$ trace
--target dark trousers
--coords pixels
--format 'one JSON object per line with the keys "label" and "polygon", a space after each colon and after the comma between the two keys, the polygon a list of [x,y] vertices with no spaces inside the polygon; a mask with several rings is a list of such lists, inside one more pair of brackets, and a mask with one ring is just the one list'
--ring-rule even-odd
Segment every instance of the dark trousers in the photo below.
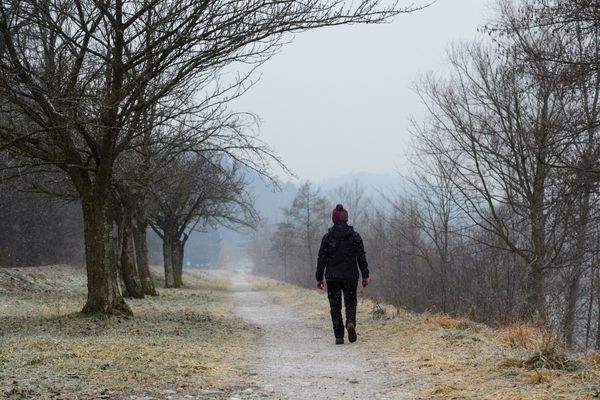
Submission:
{"label": "dark trousers", "polygon": [[342,295],[343,295],[346,317],[346,324],[351,323],[356,326],[357,294],[357,290],[358,280],[350,279],[352,280],[327,280],[327,290],[334,333],[336,338],[344,338],[344,324],[342,318]]}

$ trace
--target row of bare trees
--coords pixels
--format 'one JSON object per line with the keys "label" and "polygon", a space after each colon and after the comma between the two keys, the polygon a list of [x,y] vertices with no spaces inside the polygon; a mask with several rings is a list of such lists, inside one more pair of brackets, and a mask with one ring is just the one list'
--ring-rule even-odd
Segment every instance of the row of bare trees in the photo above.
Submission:
{"label": "row of bare trees", "polygon": [[[499,0],[497,18],[482,29],[486,36],[477,42],[454,46],[449,52],[450,71],[425,76],[416,88],[428,111],[426,119],[413,121],[414,169],[411,174],[414,185],[401,196],[389,196],[381,207],[370,207],[365,219],[355,224],[363,236],[374,279],[372,293],[396,304],[418,311],[432,310],[466,315],[494,325],[528,320],[555,329],[569,346],[600,347],[600,219],[599,187],[600,173],[600,4],[594,0]],[[286,230],[281,227],[274,232],[273,246],[282,252]],[[316,260],[307,258],[298,268],[313,269]],[[352,196],[337,196],[333,202],[349,202]],[[298,226],[292,236],[299,238]]]}
{"label": "row of bare trees", "polygon": [[[143,254],[143,240],[130,240],[143,232],[146,222],[168,239],[166,264],[175,265],[174,272],[166,274],[169,284],[176,285],[185,234],[181,228],[184,221],[163,215],[151,222],[144,213],[146,202],[166,200],[171,194],[170,182],[180,177],[168,174],[187,162],[211,175],[210,165],[228,176],[232,165],[239,163],[262,173],[273,156],[247,129],[247,118],[227,110],[227,102],[245,92],[251,84],[251,71],[276,52],[285,39],[285,34],[331,25],[382,22],[399,13],[410,10],[372,0],[349,2],[338,0],[312,0],[292,2],[273,2],[260,0],[176,1],[152,0],[54,0],[39,2],[8,0],[0,3],[0,150],[8,152],[17,173],[56,175],[49,182],[61,181],[62,187],[51,186],[47,192],[68,193],[82,203],[88,290],[84,313],[131,313],[122,296],[113,244],[113,221],[118,220],[123,271],[130,271],[132,248]],[[132,296],[143,283],[136,280],[136,274],[125,272],[127,290]],[[193,197],[184,206],[190,206],[205,195],[202,190],[193,189]],[[230,210],[213,209],[208,204],[208,219]],[[241,72],[235,78],[227,78],[237,66]],[[236,178],[229,185],[239,192]],[[157,189],[165,189],[164,197],[157,193]]]}
{"label": "row of bare trees", "polygon": [[[475,229],[487,233],[488,239],[481,240],[486,246],[504,248],[517,258],[530,282],[526,288],[527,310],[540,324],[555,326],[569,345],[574,343],[584,299],[588,299],[587,309],[592,313],[594,296],[583,295],[582,284],[585,277],[590,284],[587,290],[593,290],[591,282],[596,270],[598,198],[597,193],[600,142],[597,134],[600,117],[599,21],[600,13],[597,2],[531,1],[501,1],[498,19],[486,28],[493,40],[455,48],[450,53],[451,74],[449,78],[428,77],[418,88],[431,116],[424,123],[415,123],[414,131],[423,174],[434,183],[433,199],[446,198],[459,215],[453,227],[464,234]],[[591,320],[587,317],[586,342],[589,335]]]}

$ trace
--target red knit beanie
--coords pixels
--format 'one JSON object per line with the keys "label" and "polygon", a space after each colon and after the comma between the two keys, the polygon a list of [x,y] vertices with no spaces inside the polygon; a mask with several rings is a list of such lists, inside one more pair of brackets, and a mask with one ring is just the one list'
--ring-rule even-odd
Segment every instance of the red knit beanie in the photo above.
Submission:
{"label": "red knit beanie", "polygon": [[335,208],[332,213],[332,219],[333,223],[340,222],[348,222],[348,211],[344,209],[342,205],[338,204]]}

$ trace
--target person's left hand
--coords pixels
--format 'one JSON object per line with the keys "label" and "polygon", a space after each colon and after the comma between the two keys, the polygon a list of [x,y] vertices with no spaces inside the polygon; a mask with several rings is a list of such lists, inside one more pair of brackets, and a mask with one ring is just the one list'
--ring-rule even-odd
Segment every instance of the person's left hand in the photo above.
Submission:
{"label": "person's left hand", "polygon": [[362,287],[364,288],[368,286],[369,284],[370,278],[368,277],[362,279]]}

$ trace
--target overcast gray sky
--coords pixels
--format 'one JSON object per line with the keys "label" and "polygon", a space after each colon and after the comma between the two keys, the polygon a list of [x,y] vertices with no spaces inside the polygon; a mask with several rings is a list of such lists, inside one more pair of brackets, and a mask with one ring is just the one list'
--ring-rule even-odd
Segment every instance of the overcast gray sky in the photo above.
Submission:
{"label": "overcast gray sky", "polygon": [[360,25],[322,29],[300,34],[277,55],[262,66],[260,82],[235,103],[237,111],[249,111],[261,117],[260,137],[274,148],[291,170],[301,179],[320,180],[359,171],[392,174],[406,166],[406,153],[409,142],[408,121],[411,115],[418,116],[424,111],[411,87],[416,80],[427,71],[443,71],[446,67],[445,54],[449,43],[477,38],[477,27],[482,25],[489,14],[489,0],[439,0],[435,5],[417,13],[398,16],[392,23],[381,25]]}

